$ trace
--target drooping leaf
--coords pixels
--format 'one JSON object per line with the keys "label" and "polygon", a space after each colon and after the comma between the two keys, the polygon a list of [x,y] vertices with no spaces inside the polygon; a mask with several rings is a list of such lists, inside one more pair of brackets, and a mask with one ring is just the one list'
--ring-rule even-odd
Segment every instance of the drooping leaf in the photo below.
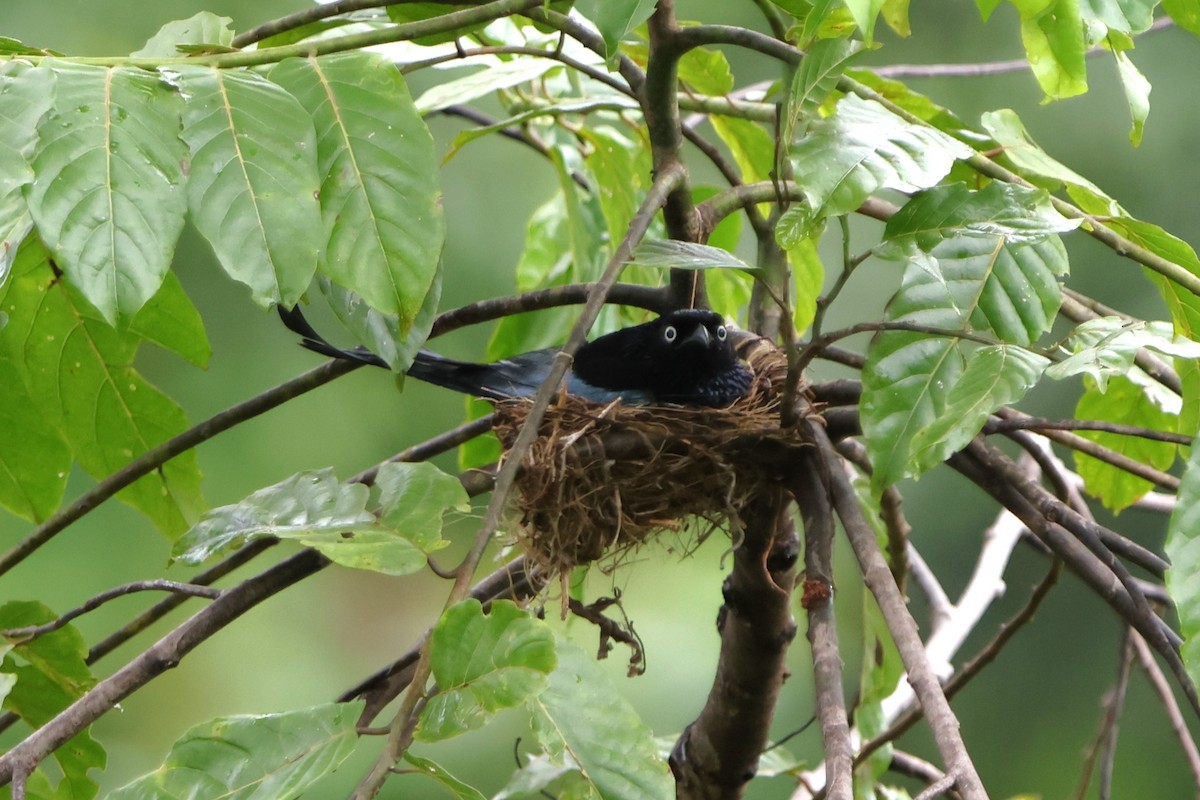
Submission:
{"label": "drooping leaf", "polygon": [[452,509],[464,512],[471,510],[469,498],[459,479],[442,471],[429,462],[414,463],[389,463],[382,466],[376,475],[376,485],[379,489],[380,522],[423,548],[438,546],[445,513]]}
{"label": "drooping leaf", "polygon": [[433,760],[416,755],[409,751],[404,754],[404,760],[420,772],[430,777],[461,800],[488,800],[485,796],[473,787],[458,779],[442,766]]}
{"label": "drooping leaf", "polygon": [[358,700],[275,714],[223,717],[194,727],[175,742],[161,767],[107,795],[112,800],[159,800],[163,798],[219,797],[227,800],[286,799],[299,797],[315,782],[333,771],[351,754],[359,740],[355,724],[364,704]]}
{"label": "drooping leaf", "polygon": [[781,140],[786,143],[792,143],[799,121],[807,122],[816,118],[819,107],[835,89],[839,79],[855,56],[863,49],[858,41],[838,38],[819,40],[813,44],[795,71],[790,90],[785,103],[786,112],[783,117]]}
{"label": "drooping leaf", "polygon": [[947,174],[956,159],[968,157],[973,153],[968,146],[935,129],[910,124],[875,102],[849,95],[841,100],[833,117],[815,122],[807,135],[792,150],[794,176],[805,195],[812,225],[825,218],[855,211],[869,195],[884,188],[911,193],[934,185]]}
{"label": "drooping leaf", "polygon": [[675,240],[645,240],[635,250],[634,259],[630,263],[645,267],[689,269],[738,269],[749,272],[756,272],[757,268],[747,264],[727,251],[711,246]]}
{"label": "drooping leaf", "polygon": [[4,386],[4,402],[0,404],[0,505],[25,519],[40,523],[56,510],[62,498],[71,464],[71,454],[59,431],[38,407],[34,397],[29,394],[22,375],[13,359],[15,349],[4,331],[0,329],[0,386]]}
{"label": "drooping leaf", "polygon": [[186,190],[192,222],[209,242],[227,274],[250,287],[254,301],[265,308],[277,304],[292,307],[306,290],[316,270],[322,230],[317,195],[319,188],[315,134],[310,116],[292,95],[256,73],[198,67],[181,67],[173,80],[187,101],[184,107],[182,136],[191,150],[192,166]]}
{"label": "drooping leaf", "polygon": [[[1099,420],[1138,426],[1169,432],[1175,432],[1178,415],[1164,410],[1146,392],[1144,387],[1123,376],[1112,376],[1103,390],[1092,380],[1085,380],[1086,389],[1077,404],[1075,418],[1082,420]],[[1083,479],[1086,491],[1101,500],[1107,508],[1115,512],[1125,509],[1155,487],[1149,481],[1078,451],[1074,451],[1076,470]],[[1098,431],[1078,431],[1079,435],[1096,442],[1113,451],[1165,471],[1173,464],[1178,447],[1173,443]]]}
{"label": "drooping leaf", "polygon": [[206,11],[202,11],[187,19],[168,22],[138,50],[131,54],[135,57],[156,58],[174,58],[180,55],[179,45],[214,45],[225,48],[232,44],[234,33],[230,26],[231,18],[216,15]]}
{"label": "drooping leaf", "polygon": [[966,127],[962,121],[949,109],[936,103],[927,96],[916,91],[903,82],[882,77],[868,68],[849,67],[844,74],[873,90],[890,102],[909,113],[943,131],[956,131]]}
{"label": "drooping leaf", "polygon": [[1200,685],[1200,465],[1200,447],[1192,447],[1182,478],[1175,508],[1170,519],[1164,550],[1170,564],[1165,576],[1166,586],[1180,621],[1180,629],[1185,641],[1180,651],[1189,675],[1194,684]]}
{"label": "drooping leaf", "polygon": [[772,136],[761,126],[751,121],[733,117],[712,116],[709,120],[714,130],[729,149],[745,183],[753,183],[769,179],[774,162],[775,146]]}
{"label": "drooping leaf", "polygon": [[1132,322],[1120,317],[1107,316],[1085,321],[1077,326],[1066,339],[1065,346],[1071,354],[1046,370],[1047,377],[1061,379],[1078,374],[1086,374],[1094,381],[1100,393],[1106,392],[1109,377],[1128,375],[1134,367],[1135,356],[1140,348],[1145,348],[1169,357],[1192,360],[1200,358],[1200,344],[1176,333],[1173,324],[1161,321],[1142,321]]}
{"label": "drooping leaf", "polygon": [[665,762],[658,756],[652,735],[635,711],[613,687],[607,677],[577,645],[560,637],[557,641],[558,663],[545,690],[527,702],[533,714],[534,731],[538,741],[551,758],[561,763],[568,759],[574,762],[594,791],[604,800],[639,798],[646,800],[665,800],[675,796],[674,786]]}
{"label": "drooping leaf", "polygon": [[493,59],[486,60],[480,69],[463,77],[439,83],[424,92],[414,103],[415,108],[424,116],[453,105],[468,103],[497,91],[539,79],[555,68],[561,69],[561,65],[550,59],[527,58],[504,61]]}
{"label": "drooping leaf", "polygon": [[365,509],[369,491],[365,484],[340,484],[330,468],[298,473],[272,486],[256,491],[239,503],[213,509],[175,543],[172,558],[188,563],[200,563],[223,549],[265,536],[275,536],[301,539],[323,533],[339,535],[343,532],[369,531],[375,528],[375,517]]}
{"label": "drooping leaf", "polygon": [[486,615],[478,601],[471,599],[447,609],[431,634],[430,653],[432,674],[438,685],[438,693],[431,698],[422,713],[416,735],[420,740],[435,741],[451,737],[482,726],[499,710],[513,707],[542,691],[547,686],[547,675],[555,669],[556,661],[554,636],[544,623],[509,601],[494,602]]}
{"label": "drooping leaf", "polygon": [[311,114],[316,125],[319,167],[321,178],[320,200],[327,241],[319,269],[339,284],[357,293],[376,311],[398,314],[401,333],[406,333],[420,311],[436,275],[444,238],[440,188],[431,138],[410,97],[404,81],[396,67],[378,56],[360,52],[321,58],[287,59],[271,70],[268,77],[292,93]]}
{"label": "drooping leaf", "polygon": [[211,347],[199,312],[186,294],[175,273],[168,273],[161,288],[143,307],[129,324],[129,333],[178,354],[200,368],[206,367],[211,356]]}
{"label": "drooping leaf", "polygon": [[50,72],[31,68],[27,63],[19,61],[0,62],[0,287],[4,284],[20,244],[32,227],[32,221],[23,192],[34,176],[27,162],[36,145],[38,120],[49,110],[52,96],[52,76]]}
{"label": "drooping leaf", "polygon": [[49,59],[37,67],[54,75],[53,105],[39,126],[39,139],[31,162],[36,178],[25,191],[31,212],[42,238],[67,276],[109,324],[129,320],[158,289],[168,269],[186,212],[182,168],[187,156],[180,138],[180,101],[176,93],[150,73],[129,67],[106,68]]}
{"label": "drooping leaf", "polygon": [[1062,99],[1087,92],[1085,27],[1080,15],[1079,0],[1011,0],[1021,17],[1021,34],[1028,62],[1047,98]]}
{"label": "drooping leaf", "polygon": [[873,37],[874,27],[880,12],[884,5],[885,0],[846,0],[846,6],[863,35],[864,42],[869,46],[873,43]]}
{"label": "drooping leaf", "polygon": [[1140,145],[1146,120],[1150,111],[1149,100],[1151,86],[1149,82],[1133,63],[1126,53],[1121,51],[1114,51],[1118,72],[1129,109],[1131,118],[1130,140],[1135,147]]}
{"label": "drooping leaf", "polygon": [[1157,3],[1150,0],[1079,0],[1080,15],[1085,24],[1090,25],[1100,24],[1110,31],[1115,31],[1128,35],[1134,35],[1142,33],[1149,29],[1153,22],[1153,11]]}
{"label": "drooping leaf", "polygon": [[[39,412],[61,432],[81,466],[96,479],[108,476],[151,448],[189,427],[183,410],[144,379],[132,366],[142,331],[153,327],[153,306],[148,318],[135,317],[127,332],[115,331],[67,284],[60,279],[40,242],[33,238],[22,247],[5,290],[4,303],[10,322],[0,333],[0,344],[21,371],[29,394]],[[173,459],[118,494],[119,498],[147,514],[163,532],[173,536],[187,528],[204,504],[200,489],[200,475],[194,450]],[[157,338],[174,349],[204,348],[203,343],[189,345],[165,335]],[[181,335],[197,335],[191,325],[199,322],[182,315],[179,321]],[[170,305],[180,311],[183,307],[168,299]]]}
{"label": "drooping leaf", "polygon": [[618,56],[621,40],[649,18],[654,10],[657,0],[581,0],[577,4],[577,10],[594,23],[601,34],[605,44],[607,61],[611,64],[615,64]]}
{"label": "drooping leaf", "polygon": [[[88,649],[83,637],[72,624],[30,641],[4,648],[0,676],[16,676],[3,679],[11,687],[3,707],[14,713],[34,729],[42,727],[92,687],[95,681],[85,662]],[[87,775],[91,769],[103,769],[107,758],[104,748],[92,738],[89,727],[76,735],[53,753],[61,778],[55,788],[41,768],[30,782],[32,791],[42,791],[44,796],[89,800],[97,795],[97,784]],[[29,601],[12,601],[0,606],[0,631],[43,624],[56,620],[58,615],[41,603]]]}

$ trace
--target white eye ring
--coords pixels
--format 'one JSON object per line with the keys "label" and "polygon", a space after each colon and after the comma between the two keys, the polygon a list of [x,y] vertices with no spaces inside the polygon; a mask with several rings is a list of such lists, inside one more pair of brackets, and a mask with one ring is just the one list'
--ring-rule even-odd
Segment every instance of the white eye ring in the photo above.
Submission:
{"label": "white eye ring", "polygon": [[717,339],[720,341],[725,341],[727,337],[727,332],[726,327],[722,325],[723,326],[718,326],[716,333]]}
{"label": "white eye ring", "polygon": [[663,336],[666,342],[670,343],[675,341],[677,337],[677,331],[675,327],[670,324],[663,329]]}

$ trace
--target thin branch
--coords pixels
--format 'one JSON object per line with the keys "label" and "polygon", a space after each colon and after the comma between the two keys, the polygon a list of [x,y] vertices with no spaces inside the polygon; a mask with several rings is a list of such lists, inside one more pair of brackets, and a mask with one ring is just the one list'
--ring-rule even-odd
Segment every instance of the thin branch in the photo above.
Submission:
{"label": "thin branch", "polygon": [[1105,694],[1101,702],[1101,716],[1096,735],[1085,756],[1079,784],[1074,797],[1078,800],[1085,800],[1093,771],[1098,761],[1100,762],[1100,779],[1098,793],[1100,800],[1111,800],[1112,763],[1115,754],[1118,725],[1127,692],[1131,665],[1134,653],[1131,637],[1137,635],[1126,626],[1121,642],[1121,651],[1118,664],[1118,671],[1114,684]]}
{"label": "thin branch", "polygon": [[1172,730],[1183,751],[1196,788],[1200,790],[1200,753],[1167,681],[1154,659],[1146,642],[1140,635],[1131,632],[1131,637],[1138,661],[1147,676],[1167,715]]}
{"label": "thin branch", "polygon": [[378,8],[410,2],[414,0],[334,0],[289,15],[272,20],[235,36],[231,43],[233,47],[241,49],[273,36],[302,27],[316,21],[371,8]]}
{"label": "thin branch", "polygon": [[238,585],[222,592],[220,597],[176,628],[111,676],[99,682],[81,697],[0,757],[0,785],[7,784],[19,775],[28,775],[47,756],[136,690],[178,663],[191,650],[249,610],[273,595],[327,566],[330,562],[316,551],[304,550]]}
{"label": "thin branch", "polygon": [[63,614],[53,621],[44,624],[4,630],[0,631],[0,635],[10,640],[19,639],[15,644],[24,644],[39,637],[60,629],[75,619],[98,608],[108,602],[119,597],[146,591],[156,591],[167,592],[183,597],[200,597],[215,599],[220,596],[221,590],[206,586],[184,583],[162,579],[153,579],[128,583],[102,592],[88,600],[80,606]]}
{"label": "thin branch", "polygon": [[[1126,316],[1068,287],[1064,287],[1062,302],[1058,313],[1077,324],[1103,316]],[[1182,395],[1182,384],[1178,375],[1167,362],[1144,348],[1139,348],[1135,355],[1135,364],[1142,369],[1155,380],[1178,395]]]}
{"label": "thin branch", "polygon": [[1004,433],[1015,430],[1026,430],[1038,432],[1053,431],[1075,431],[1079,430],[1096,431],[1190,446],[1193,440],[1193,436],[1137,426],[1098,420],[1081,420],[1051,419],[1029,416],[1021,416],[1002,419],[996,418],[989,419],[982,431],[986,434]]}
{"label": "thin branch", "polygon": [[946,699],[934,670],[928,659],[915,622],[910,614],[887,565],[875,541],[874,534],[859,505],[852,488],[822,427],[810,422],[806,427],[825,463],[830,482],[833,504],[856,556],[866,585],[875,597],[898,649],[912,685],[926,713],[935,742],[949,773],[957,776],[959,788],[966,800],[982,800],[988,796],[961,738],[958,722]]}

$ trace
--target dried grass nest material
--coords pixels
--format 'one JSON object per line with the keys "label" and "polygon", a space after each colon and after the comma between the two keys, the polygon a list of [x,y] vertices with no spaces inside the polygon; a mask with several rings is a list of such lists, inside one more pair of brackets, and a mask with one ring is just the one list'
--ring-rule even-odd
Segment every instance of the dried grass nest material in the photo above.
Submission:
{"label": "dried grass nest material", "polygon": [[[678,529],[683,519],[696,516],[718,526],[730,522],[741,503],[777,479],[779,453],[804,445],[798,427],[780,428],[781,397],[787,370],[783,353],[754,339],[742,354],[756,376],[749,394],[726,408],[600,405],[563,394],[550,405],[542,421],[538,437],[527,454],[517,480],[515,505],[520,517],[517,541],[532,561],[551,574],[562,574],[575,566],[624,553],[661,529]],[[506,451],[511,447],[532,406],[527,398],[497,402],[494,429]],[[762,457],[768,447],[773,458]]]}

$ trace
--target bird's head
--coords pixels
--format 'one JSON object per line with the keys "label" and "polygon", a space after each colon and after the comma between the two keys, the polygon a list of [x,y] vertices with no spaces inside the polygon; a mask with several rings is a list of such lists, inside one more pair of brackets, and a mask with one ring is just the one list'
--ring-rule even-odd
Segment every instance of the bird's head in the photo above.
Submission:
{"label": "bird's head", "polygon": [[723,318],[715,312],[699,309],[682,309],[666,314],[646,325],[647,333],[651,334],[645,342],[645,346],[654,353],[656,359],[667,359],[657,362],[669,369],[677,366],[692,370],[723,369],[737,360]]}

